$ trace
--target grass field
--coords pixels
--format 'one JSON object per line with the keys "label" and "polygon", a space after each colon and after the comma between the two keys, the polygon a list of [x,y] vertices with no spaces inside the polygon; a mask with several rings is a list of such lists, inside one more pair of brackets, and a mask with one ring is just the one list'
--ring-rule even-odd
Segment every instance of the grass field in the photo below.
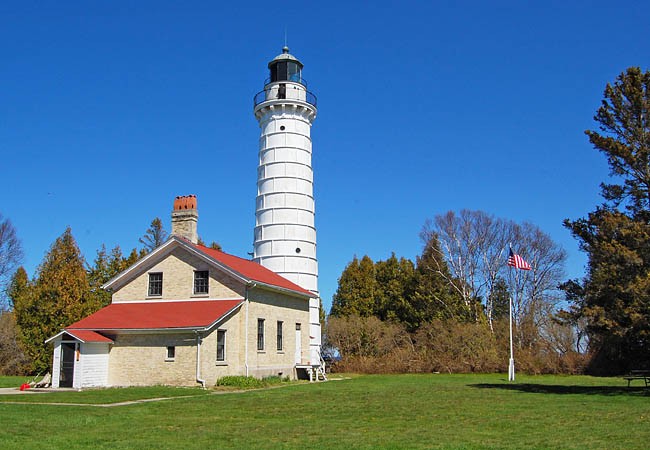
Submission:
{"label": "grass field", "polygon": [[[0,448],[290,448],[544,448],[645,449],[650,441],[650,393],[640,387],[627,388],[622,378],[609,378],[541,376],[537,377],[519,376],[517,383],[509,384],[503,375],[396,375],[392,376],[362,376],[324,383],[288,385],[280,388],[214,395],[209,391],[160,387],[98,390],[45,394],[0,396]],[[105,408],[92,405],[156,397],[178,397],[169,400]],[[84,407],[35,403],[87,403]]]}

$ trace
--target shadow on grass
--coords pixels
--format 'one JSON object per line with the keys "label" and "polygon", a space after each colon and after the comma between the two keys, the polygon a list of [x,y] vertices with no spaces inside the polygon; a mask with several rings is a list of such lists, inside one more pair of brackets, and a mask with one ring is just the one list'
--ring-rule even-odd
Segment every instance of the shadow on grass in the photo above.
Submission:
{"label": "shadow on grass", "polygon": [[621,395],[628,396],[650,396],[650,389],[645,387],[609,386],[587,386],[565,385],[552,385],[524,383],[501,384],[493,383],[481,383],[479,384],[471,384],[467,386],[482,389],[496,389],[516,391],[528,393],[557,394],[599,395],[608,396],[617,396]]}

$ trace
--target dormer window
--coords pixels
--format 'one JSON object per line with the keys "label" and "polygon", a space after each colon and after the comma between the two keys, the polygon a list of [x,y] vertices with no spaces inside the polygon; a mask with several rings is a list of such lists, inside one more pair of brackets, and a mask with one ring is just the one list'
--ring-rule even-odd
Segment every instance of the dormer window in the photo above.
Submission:
{"label": "dormer window", "polygon": [[194,271],[194,294],[209,294],[209,271]]}
{"label": "dormer window", "polygon": [[157,273],[149,273],[149,277],[148,296],[162,296],[163,273],[159,272]]}

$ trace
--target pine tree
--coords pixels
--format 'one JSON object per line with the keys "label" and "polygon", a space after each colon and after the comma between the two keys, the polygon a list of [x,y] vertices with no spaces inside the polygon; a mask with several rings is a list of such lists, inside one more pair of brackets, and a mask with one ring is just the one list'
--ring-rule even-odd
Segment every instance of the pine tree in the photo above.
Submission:
{"label": "pine tree", "polygon": [[492,306],[492,320],[498,320],[504,318],[508,318],[509,314],[510,292],[507,284],[504,279],[499,277],[494,284],[489,294]]}
{"label": "pine tree", "polygon": [[590,339],[590,347],[594,355],[591,366],[592,372],[617,373],[650,365],[650,72],[643,73],[638,67],[633,67],[620,74],[614,84],[607,84],[602,104],[594,118],[601,131],[585,131],[591,143],[606,156],[615,183],[601,185],[604,203],[586,217],[575,221],[566,220],[565,225],[580,242],[581,249],[588,254],[588,270],[582,286],[583,291],[576,308],[577,315],[587,319],[587,329]]}
{"label": "pine tree", "polygon": [[338,317],[353,315],[364,317],[375,315],[375,292],[376,288],[375,269],[374,261],[366,255],[360,260],[355,256],[342,273],[339,279],[337,290],[333,297],[331,316]]}
{"label": "pine tree", "polygon": [[415,287],[415,268],[413,262],[404,258],[397,259],[394,253],[385,261],[378,261],[375,266],[376,282],[377,280],[376,291],[375,305],[376,316],[383,321],[387,320],[404,322],[407,327],[414,325],[412,321],[414,314],[412,307],[411,301]]}
{"label": "pine tree", "polygon": [[156,217],[151,223],[144,236],[138,240],[139,242],[144,245],[144,250],[148,253],[152,251],[161,245],[166,241],[168,235],[163,226],[162,222],[160,218]]}
{"label": "pine tree", "polygon": [[462,297],[453,287],[463,281],[453,279],[442,253],[437,237],[434,233],[426,243],[422,255],[416,259],[416,287],[412,302],[412,307],[416,317],[412,319],[416,328],[435,319],[448,319],[460,321],[468,320],[473,315],[473,309],[463,301]]}
{"label": "pine tree", "polygon": [[31,361],[31,371],[35,372],[49,370],[51,363],[51,349],[43,342],[72,323],[96,311],[102,306],[100,297],[91,294],[83,257],[72,235],[69,227],[53,244],[38,269],[35,282],[26,282],[26,273],[17,274],[12,283],[12,296],[21,343]]}

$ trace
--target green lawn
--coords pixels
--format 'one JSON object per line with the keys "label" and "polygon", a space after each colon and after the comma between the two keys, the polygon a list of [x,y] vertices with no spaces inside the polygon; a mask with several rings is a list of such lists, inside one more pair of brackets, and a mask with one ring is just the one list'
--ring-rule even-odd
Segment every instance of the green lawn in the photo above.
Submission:
{"label": "green lawn", "polygon": [[[77,392],[0,397],[0,448],[344,448],[578,448],[637,449],[647,448],[650,441],[650,393],[638,386],[628,390],[622,378],[562,377],[554,376],[518,377],[517,383],[509,384],[503,375],[396,375],[392,376],[362,376],[324,383],[298,384],[267,390],[209,395],[196,389],[152,388],[111,389]],[[42,405],[33,402],[111,403],[130,399],[181,396],[171,400],[114,407]],[[8,404],[19,400],[25,404]]]}
{"label": "green lawn", "polygon": [[[22,384],[31,381],[33,377],[29,376],[0,376],[0,388],[11,387],[18,387]],[[41,377],[37,378],[41,380]]]}

